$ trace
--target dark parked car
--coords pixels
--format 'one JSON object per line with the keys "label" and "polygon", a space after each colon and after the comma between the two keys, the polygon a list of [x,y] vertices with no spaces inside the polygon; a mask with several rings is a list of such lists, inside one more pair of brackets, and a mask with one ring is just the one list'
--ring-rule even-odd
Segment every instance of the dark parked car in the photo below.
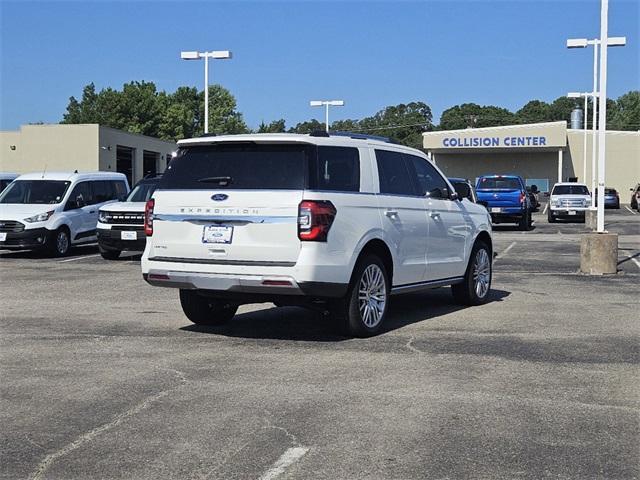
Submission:
{"label": "dark parked car", "polygon": [[537,186],[535,185],[525,187],[529,196],[531,205],[531,211],[537,211],[540,206],[539,199],[539,191]]}
{"label": "dark parked car", "polygon": [[[605,193],[604,197],[605,203],[604,202],[605,208],[611,208],[620,209],[620,200],[618,192],[614,189],[605,187]],[[595,194],[595,205],[597,206],[598,193],[598,189],[596,187]]]}
{"label": "dark parked car", "polygon": [[464,199],[465,198],[474,203],[479,203],[475,190],[470,180],[462,178],[457,178],[453,177],[448,179],[454,188],[460,199]]}
{"label": "dark parked car", "polygon": [[640,183],[638,183],[634,188],[630,189],[632,193],[630,203],[630,207],[639,211],[640,211]]}

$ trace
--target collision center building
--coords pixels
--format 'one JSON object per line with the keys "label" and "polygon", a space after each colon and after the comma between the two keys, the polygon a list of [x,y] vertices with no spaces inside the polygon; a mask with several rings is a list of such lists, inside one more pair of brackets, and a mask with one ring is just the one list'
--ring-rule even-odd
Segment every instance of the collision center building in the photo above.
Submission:
{"label": "collision center building", "polygon": [[163,172],[176,147],[175,143],[148,136],[126,132],[97,124],[47,124],[43,125],[24,125],[17,131],[0,131],[0,172],[25,173],[47,171],[68,171],[89,172],[98,171],[119,172],[126,175],[131,186],[145,176]]}
{"label": "collision center building", "polygon": [[[438,166],[447,176],[468,178],[473,182],[483,174],[518,174],[525,180],[527,185],[536,185],[541,192],[548,192],[556,182],[574,180],[588,185],[591,191],[592,151],[592,131],[587,132],[585,157],[584,130],[568,129],[565,121],[555,122],[429,132],[423,134],[423,147]],[[628,202],[626,193],[640,181],[640,131],[606,131],[606,187],[614,188],[620,192],[622,202]]]}

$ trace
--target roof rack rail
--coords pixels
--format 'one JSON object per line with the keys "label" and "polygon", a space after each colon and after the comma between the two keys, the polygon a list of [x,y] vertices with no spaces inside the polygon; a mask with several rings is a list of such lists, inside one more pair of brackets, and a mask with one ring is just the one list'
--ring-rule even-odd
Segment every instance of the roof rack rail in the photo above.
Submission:
{"label": "roof rack rail", "polygon": [[163,174],[161,173],[150,173],[146,175],[142,178],[144,179],[157,178],[162,177]]}
{"label": "roof rack rail", "polygon": [[388,137],[366,134],[358,133],[343,131],[331,131],[330,133],[331,135],[348,137],[353,139],[370,140],[375,140],[387,143],[397,143],[396,141]]}
{"label": "roof rack rail", "polygon": [[200,135],[199,134],[198,138],[209,137],[213,137],[218,136],[214,133],[204,133]]}
{"label": "roof rack rail", "polygon": [[329,133],[323,130],[314,130],[310,132],[309,135],[315,137],[328,137],[330,136]]}

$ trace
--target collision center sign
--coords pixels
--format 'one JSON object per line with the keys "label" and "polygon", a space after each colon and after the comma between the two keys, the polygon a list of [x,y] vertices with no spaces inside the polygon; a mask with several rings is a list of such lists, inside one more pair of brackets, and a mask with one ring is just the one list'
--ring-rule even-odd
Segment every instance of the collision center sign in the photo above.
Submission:
{"label": "collision center sign", "polygon": [[442,139],[442,146],[446,148],[464,148],[493,147],[528,147],[547,146],[547,138],[544,136],[508,136],[502,137],[496,136],[474,137],[449,136]]}
{"label": "collision center sign", "polygon": [[538,150],[547,151],[558,148],[565,148],[567,144],[567,127],[565,121],[532,124],[524,124],[505,126],[489,127],[434,131],[423,133],[423,148],[434,153],[452,151],[456,153],[462,151],[485,150]]}

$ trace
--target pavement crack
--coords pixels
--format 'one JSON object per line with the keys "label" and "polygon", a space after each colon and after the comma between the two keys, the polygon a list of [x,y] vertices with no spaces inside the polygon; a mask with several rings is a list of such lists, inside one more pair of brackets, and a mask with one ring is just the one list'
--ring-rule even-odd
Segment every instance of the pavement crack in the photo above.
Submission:
{"label": "pavement crack", "polygon": [[46,471],[55,461],[80,447],[102,433],[113,429],[143,410],[147,408],[153,403],[161,399],[187,382],[184,373],[173,369],[166,369],[174,372],[180,381],[179,384],[149,396],[129,409],[119,414],[111,421],[101,425],[79,436],[73,441],[60,449],[48,455],[41,461],[36,469],[30,477],[33,480],[37,480],[41,479]]}
{"label": "pavement crack", "polygon": [[419,353],[419,354],[423,353],[422,351],[412,345],[412,344],[415,339],[414,335],[411,335],[409,339],[405,345],[406,348],[415,353]]}

